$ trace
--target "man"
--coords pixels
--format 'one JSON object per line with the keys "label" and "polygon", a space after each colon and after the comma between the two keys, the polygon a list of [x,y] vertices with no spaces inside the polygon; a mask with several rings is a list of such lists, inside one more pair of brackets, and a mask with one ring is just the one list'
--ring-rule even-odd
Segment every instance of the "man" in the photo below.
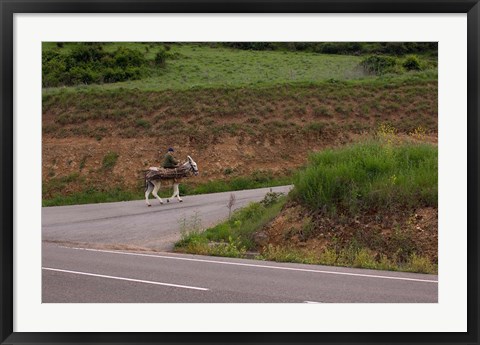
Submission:
{"label": "man", "polygon": [[174,157],[174,149],[170,147],[164,157],[164,160],[162,166],[164,168],[170,169],[177,168],[179,163],[178,162]]}

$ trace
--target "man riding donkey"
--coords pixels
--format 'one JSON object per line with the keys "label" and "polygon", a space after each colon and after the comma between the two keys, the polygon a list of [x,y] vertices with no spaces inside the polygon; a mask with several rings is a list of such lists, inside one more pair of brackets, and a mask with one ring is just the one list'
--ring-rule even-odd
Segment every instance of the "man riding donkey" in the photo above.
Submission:
{"label": "man riding donkey", "polygon": [[[160,187],[161,181],[172,181],[174,192],[171,198],[177,197],[178,201],[182,202],[179,191],[179,181],[189,176],[192,174],[196,176],[198,175],[198,168],[196,162],[189,156],[187,156],[187,161],[181,164],[174,158],[174,149],[170,147],[164,156],[161,168],[151,167],[145,172],[145,182],[146,184],[145,197],[147,205],[151,206],[148,200],[148,196],[151,192],[162,205],[164,203],[157,193]],[[168,198],[166,202],[170,202]]]}

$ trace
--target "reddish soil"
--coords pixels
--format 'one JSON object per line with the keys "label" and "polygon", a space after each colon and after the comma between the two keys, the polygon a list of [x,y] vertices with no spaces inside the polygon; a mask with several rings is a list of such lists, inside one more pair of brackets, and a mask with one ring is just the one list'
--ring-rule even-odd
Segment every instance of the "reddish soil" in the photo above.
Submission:
{"label": "reddish soil", "polygon": [[264,229],[266,240],[262,245],[283,246],[287,245],[296,248],[301,248],[318,252],[327,247],[346,248],[354,241],[362,247],[368,248],[378,255],[384,254],[390,257],[395,254],[399,260],[406,259],[411,252],[427,257],[434,263],[438,263],[438,209],[430,208],[424,208],[402,212],[394,211],[386,213],[377,213],[370,215],[359,215],[355,218],[349,217],[329,217],[309,212],[303,207],[295,203],[291,203],[286,205],[281,214]]}

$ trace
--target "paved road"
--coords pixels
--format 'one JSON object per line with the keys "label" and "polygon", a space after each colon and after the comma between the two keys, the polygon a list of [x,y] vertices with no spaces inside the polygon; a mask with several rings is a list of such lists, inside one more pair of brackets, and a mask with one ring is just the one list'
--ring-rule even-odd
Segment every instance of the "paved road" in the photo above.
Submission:
{"label": "paved road", "polygon": [[[180,238],[181,227],[179,223],[183,220],[191,222],[196,213],[203,226],[210,226],[228,217],[227,203],[232,192],[236,197],[236,203],[234,209],[244,206],[250,202],[261,200],[269,190],[268,188],[241,191],[190,196],[183,197],[183,203],[175,201],[161,205],[155,200],[151,200],[152,207],[147,207],[144,200],[136,201],[96,204],[54,207],[43,207],[42,212],[42,240],[49,242],[79,243],[83,246],[91,246],[108,248],[149,249],[164,251],[171,250],[174,242]],[[274,192],[288,192],[291,186],[273,187]]]}
{"label": "paved road", "polygon": [[437,276],[418,274],[284,263],[152,252],[124,252],[62,247],[55,244],[43,243],[42,262],[42,299],[43,303],[68,302],[118,303],[123,302],[139,303],[196,302],[221,303],[259,302],[292,303],[365,302],[413,302],[436,303],[438,299],[438,289]]}

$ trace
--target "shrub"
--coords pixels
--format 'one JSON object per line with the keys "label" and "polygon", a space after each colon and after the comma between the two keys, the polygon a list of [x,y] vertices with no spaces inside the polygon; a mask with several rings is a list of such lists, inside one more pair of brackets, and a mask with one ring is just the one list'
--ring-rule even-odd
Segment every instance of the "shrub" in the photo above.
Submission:
{"label": "shrub", "polygon": [[102,48],[101,44],[90,44],[78,43],[72,48],[70,53],[70,57],[74,59],[76,63],[80,63],[95,62],[99,60],[106,55]]}
{"label": "shrub", "polygon": [[143,54],[138,51],[124,47],[120,47],[113,53],[103,51],[102,43],[78,43],[71,48],[71,51],[63,52],[58,49],[46,51],[42,57],[42,83],[44,87],[48,87],[64,85],[90,84],[95,83],[109,83],[139,79],[145,74],[148,67],[147,61]]}
{"label": "shrub", "polygon": [[420,62],[417,56],[413,55],[409,55],[405,60],[402,65],[406,70],[411,71],[413,70],[418,71],[422,69],[421,66]]}
{"label": "shrub", "polygon": [[167,57],[167,51],[164,49],[162,48],[156,53],[155,58],[155,64],[159,66],[165,66],[166,61]]}
{"label": "shrub", "polygon": [[88,84],[99,81],[99,75],[88,66],[73,66],[68,73],[68,81],[73,84]]}
{"label": "shrub", "polygon": [[109,68],[104,69],[103,76],[103,81],[106,83],[112,83],[122,81],[126,79],[125,74],[123,69],[119,68],[107,67]]}
{"label": "shrub", "polygon": [[366,57],[362,60],[360,64],[364,69],[367,73],[379,75],[394,71],[394,67],[396,66],[396,60],[394,57],[378,55],[374,55]]}
{"label": "shrub", "polygon": [[316,51],[327,54],[354,54],[361,51],[362,47],[362,44],[358,42],[328,42],[319,46]]}
{"label": "shrub", "polygon": [[113,61],[115,66],[124,67],[122,68],[133,67],[140,67],[146,63],[146,59],[139,51],[121,47],[116,50],[113,56]]}
{"label": "shrub", "polygon": [[402,42],[384,42],[386,43],[381,43],[381,51],[384,53],[389,54],[400,55],[405,54],[409,51],[409,47],[408,43]]}
{"label": "shrub", "polygon": [[278,202],[280,198],[285,194],[277,192],[272,192],[272,191],[267,193],[262,201],[259,202],[265,207],[268,207]]}
{"label": "shrub", "polygon": [[42,84],[47,87],[54,86],[58,85],[64,79],[64,75],[67,69],[67,64],[65,60],[58,51],[51,50],[43,53],[42,58]]}

